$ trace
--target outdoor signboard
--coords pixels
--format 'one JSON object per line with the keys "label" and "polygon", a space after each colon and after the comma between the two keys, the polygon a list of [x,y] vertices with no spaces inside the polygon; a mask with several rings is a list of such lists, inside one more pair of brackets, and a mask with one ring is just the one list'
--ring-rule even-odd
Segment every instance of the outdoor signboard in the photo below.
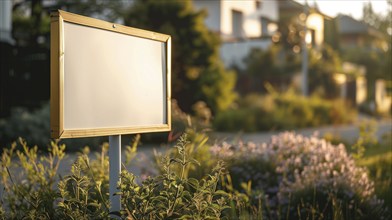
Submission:
{"label": "outdoor signboard", "polygon": [[167,35],[129,27],[78,15],[59,10],[51,15],[51,111],[51,138],[68,138],[115,135],[150,132],[169,131],[171,127],[170,106],[171,92],[170,87],[171,63],[171,38]]}

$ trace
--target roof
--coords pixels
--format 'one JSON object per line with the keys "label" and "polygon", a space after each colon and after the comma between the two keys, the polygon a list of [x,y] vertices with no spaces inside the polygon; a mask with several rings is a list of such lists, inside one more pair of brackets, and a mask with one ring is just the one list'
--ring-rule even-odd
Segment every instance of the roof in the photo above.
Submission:
{"label": "roof", "polygon": [[[282,0],[278,1],[279,6],[279,10],[284,11],[290,11],[296,13],[300,13],[304,12],[305,6],[305,5],[293,0]],[[311,13],[317,13],[323,16],[324,18],[329,20],[333,18],[321,12],[318,8],[319,7],[313,7],[309,5],[308,5],[310,14]]]}
{"label": "roof", "polygon": [[338,23],[339,33],[342,34],[368,34],[377,37],[382,37],[382,36],[381,32],[365,23],[357,20],[347,15],[343,15],[341,14],[336,17]]}

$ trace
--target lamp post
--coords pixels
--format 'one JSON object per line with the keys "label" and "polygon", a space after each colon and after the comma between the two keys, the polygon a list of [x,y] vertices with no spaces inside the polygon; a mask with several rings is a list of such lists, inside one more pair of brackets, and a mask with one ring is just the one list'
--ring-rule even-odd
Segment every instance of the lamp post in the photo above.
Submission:
{"label": "lamp post", "polygon": [[304,23],[304,33],[302,37],[302,93],[304,97],[308,96],[308,54],[306,38],[307,34],[307,23],[306,25],[308,14],[308,6],[307,1],[305,1],[304,12],[305,16]]}

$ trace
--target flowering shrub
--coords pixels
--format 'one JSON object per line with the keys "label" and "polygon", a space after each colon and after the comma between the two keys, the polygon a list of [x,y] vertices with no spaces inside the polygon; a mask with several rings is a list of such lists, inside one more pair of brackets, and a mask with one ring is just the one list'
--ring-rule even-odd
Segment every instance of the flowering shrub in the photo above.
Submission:
{"label": "flowering shrub", "polygon": [[[316,136],[306,137],[287,132],[272,137],[269,143],[256,144],[250,143],[233,145],[227,143],[211,145],[207,144],[207,136],[194,132],[188,140],[182,135],[172,153],[159,159],[160,174],[145,179],[141,182],[131,173],[123,171],[121,187],[123,210],[119,213],[114,213],[124,218],[135,219],[306,219],[391,219],[390,213],[376,197],[373,182],[369,180],[366,169],[356,166],[352,157],[347,154],[343,145],[336,146]],[[0,187],[0,219],[97,219],[108,218],[109,210],[108,195],[108,170],[107,143],[103,146],[101,154],[97,153],[95,158],[88,155],[89,151],[85,149],[72,166],[69,174],[59,179],[57,173],[58,165],[64,157],[65,144],[52,143],[48,150],[48,155],[37,156],[37,147],[29,148],[24,140],[19,140],[23,150],[17,150],[16,143],[9,149],[4,149],[1,156]],[[127,146],[126,155],[127,161],[131,160],[135,154],[138,137],[131,146]],[[222,166],[221,159],[225,162],[227,169]]]}
{"label": "flowering shrub", "polygon": [[331,218],[338,216],[351,219],[365,219],[372,216],[378,216],[381,220],[387,213],[382,207],[382,202],[374,196],[374,184],[368,177],[366,168],[357,167],[352,157],[348,155],[343,145],[335,146],[316,136],[306,137],[289,132],[285,132],[271,138],[270,143],[255,144],[251,143],[232,145],[225,143],[213,146],[210,150],[212,154],[221,159],[227,161],[235,188],[241,188],[241,183],[252,180],[253,190],[261,190],[265,193],[267,202],[275,217],[281,215],[290,217],[290,219],[308,215],[318,218]]}

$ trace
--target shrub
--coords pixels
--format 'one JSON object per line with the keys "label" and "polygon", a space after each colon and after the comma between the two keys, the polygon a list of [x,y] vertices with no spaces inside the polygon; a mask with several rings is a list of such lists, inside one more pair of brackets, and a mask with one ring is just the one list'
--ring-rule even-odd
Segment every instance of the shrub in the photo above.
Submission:
{"label": "shrub", "polygon": [[15,140],[20,136],[23,136],[30,143],[36,144],[40,146],[46,146],[49,141],[50,135],[50,126],[49,122],[50,118],[50,108],[49,103],[45,103],[41,108],[31,112],[24,108],[16,108],[12,109],[10,117],[6,119],[0,119],[0,136],[1,144],[8,144]]}
{"label": "shrub", "polygon": [[315,96],[308,98],[296,95],[290,91],[281,94],[273,93],[262,96],[254,95],[250,95],[246,97],[238,104],[238,108],[225,111],[217,115],[213,123],[214,128],[220,131],[236,131],[240,130],[249,132],[265,130],[281,130],[317,126],[328,124],[339,124],[351,122],[355,118],[356,112],[341,100],[325,100]]}
{"label": "shrub", "polygon": [[[190,157],[185,148],[188,143],[185,136],[182,136],[176,146],[179,157],[174,158],[164,157],[160,160],[163,171],[162,175],[144,180],[141,185],[136,183],[136,179],[134,175],[125,171],[121,175],[122,182],[120,187],[122,192],[122,199],[125,209],[122,213],[123,218],[130,217],[134,219],[219,219],[223,210],[226,209],[226,193],[222,191],[217,191],[217,184],[220,176],[223,172],[223,163],[218,163],[214,169],[212,174],[202,179],[188,178],[186,175],[187,166],[199,163]],[[173,165],[178,165],[178,169],[174,169]]]}
{"label": "shrub", "polygon": [[[47,156],[37,156],[38,147],[29,148],[24,140],[20,140],[23,150],[16,150],[16,143],[9,149],[4,149],[1,159],[1,185],[5,187],[0,192],[1,200],[0,205],[0,217],[6,219],[109,219],[109,204],[107,199],[108,191],[108,170],[107,143],[103,147],[101,153],[97,153],[95,158],[88,156],[89,152],[87,147],[71,167],[70,174],[63,177],[57,178],[57,169],[64,156],[65,145],[59,145],[53,142],[49,148]],[[111,213],[129,219],[169,219],[173,218],[192,219],[220,219],[224,209],[228,208],[226,204],[228,195],[224,192],[217,189],[219,178],[224,172],[223,163],[219,162],[209,175],[199,179],[189,178],[185,175],[185,171],[193,164],[199,164],[196,160],[192,159],[186,150],[188,143],[185,136],[182,136],[176,146],[177,151],[177,157],[165,157],[161,159],[162,167],[165,172],[161,175],[145,179],[142,183],[138,185],[137,178],[124,169],[121,175],[122,181],[119,187],[121,189],[123,209],[120,213]],[[126,152],[128,160],[134,157],[136,139],[132,146],[128,146]],[[174,169],[179,165],[180,169]]]}
{"label": "shrub", "polygon": [[[138,219],[271,219],[371,219],[390,219],[390,212],[375,195],[374,183],[368,178],[367,169],[356,166],[354,160],[346,151],[343,145],[335,146],[315,136],[307,137],[287,132],[272,137],[269,143],[256,144],[252,143],[234,145],[226,143],[211,146],[207,143],[208,137],[203,134],[194,132],[189,135],[189,140],[182,136],[173,150],[167,155],[157,160],[161,174],[140,180],[132,174],[125,170],[121,173],[122,181],[120,185],[123,209],[120,213],[115,213],[123,218]],[[65,146],[52,143],[47,155],[37,156],[38,147],[29,148],[24,140],[19,140],[23,150],[16,150],[16,143],[2,153],[1,162],[1,185],[5,187],[0,192],[0,217],[6,219],[103,219],[109,216],[107,195],[108,191],[108,170],[107,143],[103,147],[101,153],[96,153],[96,157],[92,157],[86,148],[73,165],[69,174],[58,179],[57,174],[58,165],[64,157]],[[135,157],[137,137],[131,145],[127,147],[126,154],[127,161]],[[226,163],[227,171],[224,170],[222,160]],[[390,176],[384,179],[390,184]],[[372,174],[380,172],[371,169]]]}
{"label": "shrub", "polygon": [[378,196],[379,194],[381,199],[382,198],[389,207],[392,207],[392,187],[391,189],[392,183],[392,152],[390,152],[385,154],[371,157],[367,159],[361,161],[360,164],[365,165],[369,169],[369,173],[371,177],[375,180],[375,190]]}
{"label": "shrub", "polygon": [[[47,150],[48,144],[50,141],[50,106],[48,101],[38,109],[31,111],[25,108],[19,107],[12,109],[11,114],[8,118],[0,119],[0,144],[5,146],[10,144],[19,137],[24,137],[27,143],[33,146],[36,145],[43,151]],[[103,143],[104,138],[100,137],[93,137],[91,138],[80,138],[63,140],[60,142],[70,146],[66,149],[69,151],[75,151],[89,144],[92,146],[99,146],[99,144]]]}
{"label": "shrub", "polygon": [[52,141],[48,156],[37,156],[37,147],[30,148],[24,140],[19,139],[19,143],[23,150],[16,150],[17,144],[13,143],[10,149],[4,149],[1,159],[1,183],[3,192],[0,193],[1,197],[1,203],[4,208],[3,214],[6,218],[13,219],[55,219],[55,203],[58,197],[58,192],[54,189],[57,179],[57,170],[61,161],[64,157],[65,145],[58,145]]}
{"label": "shrub", "polygon": [[[273,45],[266,50],[253,49],[244,60],[245,66],[245,70],[239,70],[240,73],[237,87],[241,94],[249,94],[250,92],[265,93],[266,89],[261,86],[267,82],[281,90],[287,88],[291,84],[298,88],[299,84],[292,78],[299,72],[301,72],[301,62],[302,56],[292,50],[299,45],[288,48],[283,45]],[[309,50],[308,66],[309,78],[308,76],[309,94],[322,93],[324,98],[335,98],[339,97],[339,88],[332,76],[337,72],[341,72],[341,62],[339,54],[327,45],[323,45],[323,47]],[[294,25],[291,25],[290,35],[292,35]]]}
{"label": "shrub", "polygon": [[375,181],[375,188],[376,194],[380,196],[385,202],[388,207],[392,207],[392,154],[391,150],[392,142],[392,134],[389,132],[382,136],[382,138],[378,144],[370,146],[366,146],[365,157],[358,160],[358,164],[368,167],[370,177]]}
{"label": "shrub", "polygon": [[101,184],[106,180],[101,178],[94,178],[94,171],[88,172],[90,169],[88,159],[85,155],[78,158],[78,160],[71,166],[71,175],[67,176],[58,183],[59,198],[60,200],[56,208],[56,218],[63,219],[100,219],[107,218],[108,214],[108,200],[104,198],[105,193],[102,191],[108,191],[108,184]]}
{"label": "shrub", "polygon": [[241,189],[241,184],[251,181],[253,192],[261,191],[265,193],[267,200],[263,203],[269,203],[270,217],[286,216],[290,219],[300,219],[305,216],[311,216],[318,218],[332,219],[338,215],[346,219],[367,219],[372,218],[387,219],[389,213],[383,206],[382,202],[376,198],[374,191],[374,184],[368,177],[366,169],[356,166],[353,158],[348,155],[343,145],[334,146],[322,139],[313,136],[308,138],[293,133],[285,132],[271,138],[271,142],[257,145],[252,143],[233,145],[226,144],[214,145],[211,149],[211,153],[218,158],[226,161],[233,183],[234,188]]}

